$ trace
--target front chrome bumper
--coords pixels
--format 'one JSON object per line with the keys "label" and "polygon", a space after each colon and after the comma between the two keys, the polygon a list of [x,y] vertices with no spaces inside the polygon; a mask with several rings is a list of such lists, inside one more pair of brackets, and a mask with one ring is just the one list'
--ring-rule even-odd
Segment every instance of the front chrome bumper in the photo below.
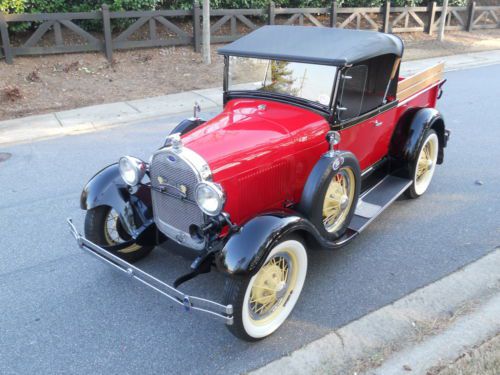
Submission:
{"label": "front chrome bumper", "polygon": [[87,253],[91,254],[106,263],[123,272],[129,276],[135,279],[178,304],[184,306],[185,311],[189,311],[193,310],[207,313],[216,318],[222,320],[229,325],[233,325],[233,309],[232,305],[223,305],[216,302],[201,298],[187,295],[147,273],[88,240],[79,234],[71,219],[67,219],[72,234],[76,240],[79,247]]}

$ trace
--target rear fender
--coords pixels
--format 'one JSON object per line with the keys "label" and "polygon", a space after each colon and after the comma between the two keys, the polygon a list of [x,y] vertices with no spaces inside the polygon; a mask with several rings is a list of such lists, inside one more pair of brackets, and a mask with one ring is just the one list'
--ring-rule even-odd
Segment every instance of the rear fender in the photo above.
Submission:
{"label": "rear fender", "polygon": [[437,163],[442,165],[444,158],[444,148],[446,144],[449,132],[445,128],[444,121],[439,111],[434,108],[411,109],[402,116],[395,130],[391,141],[390,150],[390,154],[392,162],[392,169],[398,169],[406,165],[413,163],[418,157],[417,153],[424,139],[424,134],[428,129],[432,129],[436,131],[439,141],[439,149]]}
{"label": "rear fender", "polygon": [[85,186],[81,194],[80,205],[83,210],[89,210],[101,206],[110,206],[117,212],[126,231],[141,245],[148,245],[156,244],[156,231],[149,227],[154,226],[152,214],[150,190],[144,185],[139,185],[137,190],[132,194],[120,175],[118,164],[116,163],[106,167],[95,175]]}

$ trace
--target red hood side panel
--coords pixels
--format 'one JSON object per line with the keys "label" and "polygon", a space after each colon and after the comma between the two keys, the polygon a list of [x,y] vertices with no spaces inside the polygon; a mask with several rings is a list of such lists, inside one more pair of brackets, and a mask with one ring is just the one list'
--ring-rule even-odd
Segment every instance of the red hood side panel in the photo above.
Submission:
{"label": "red hood side panel", "polygon": [[238,224],[266,210],[283,207],[286,201],[295,201],[301,192],[307,176],[319,157],[327,148],[324,136],[328,128],[328,123],[320,115],[292,105],[269,101],[250,99],[237,99],[228,103],[223,112],[183,137],[184,144],[202,156],[208,163],[213,173],[214,180],[222,185],[226,193],[227,199],[225,209]]}

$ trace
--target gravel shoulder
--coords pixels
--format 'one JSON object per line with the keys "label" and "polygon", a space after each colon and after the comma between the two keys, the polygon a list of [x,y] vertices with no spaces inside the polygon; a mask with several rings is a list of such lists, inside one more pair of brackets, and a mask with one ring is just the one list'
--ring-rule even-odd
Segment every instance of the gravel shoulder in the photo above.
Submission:
{"label": "gravel shoulder", "polygon": [[497,375],[500,368],[500,334],[493,338],[479,345],[463,351],[457,358],[450,362],[438,365],[428,371],[428,375]]}
{"label": "gravel shoulder", "polygon": [[[92,105],[152,97],[185,91],[221,86],[223,59],[215,53],[219,45],[214,45],[212,51],[212,64],[208,66],[202,63],[200,54],[196,53],[188,46],[115,52],[113,64],[108,62],[101,53],[74,54],[16,58],[13,65],[0,64],[0,120],[54,112]],[[435,40],[436,36],[419,33],[400,34],[406,42],[405,60],[412,60],[487,50],[500,49],[500,29],[470,32],[453,32],[446,34],[446,40],[442,43]]]}

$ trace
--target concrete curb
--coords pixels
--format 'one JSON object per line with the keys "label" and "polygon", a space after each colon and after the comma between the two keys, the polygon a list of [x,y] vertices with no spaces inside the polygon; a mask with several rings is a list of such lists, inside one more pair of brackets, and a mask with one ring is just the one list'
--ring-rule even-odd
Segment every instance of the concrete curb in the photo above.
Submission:
{"label": "concrete curb", "polygon": [[[66,111],[9,120],[0,122],[0,145],[4,146],[13,143],[23,143],[61,136],[101,130],[111,127],[139,122],[160,117],[191,112],[193,104],[196,100],[204,110],[213,110],[222,106],[222,88],[212,88],[211,89],[197,90],[162,96],[136,100],[105,104],[86,107]],[[404,62],[401,69],[402,75],[410,75],[438,62],[445,61],[447,71],[469,68],[500,63],[500,50],[472,53]]]}
{"label": "concrete curb", "polygon": [[221,89],[216,88],[212,89],[197,90],[144,99],[90,106],[71,110],[8,120],[0,122],[0,145],[6,145],[14,143],[23,143],[61,136],[96,131],[116,126],[167,116],[184,113],[192,111],[194,101],[198,102],[203,110],[210,110],[222,106],[222,100]]}
{"label": "concrete curb", "polygon": [[[304,347],[251,373],[255,375],[280,373],[284,371],[288,374],[343,374],[366,370],[374,365],[380,365],[381,361],[400,349],[409,346],[406,352],[387,362],[383,370],[377,370],[376,374],[398,374],[405,373],[402,366],[406,364],[424,372],[427,363],[431,366],[435,364],[429,361],[455,349],[460,345],[473,344],[475,340],[500,329],[499,319],[487,320],[500,310],[500,248],[491,253],[444,278],[416,291],[397,301],[344,326],[322,338],[310,343]],[[462,340],[447,348],[440,348],[446,340],[446,336],[431,336],[433,341],[423,344],[421,348],[415,349],[415,341],[429,323],[440,321],[446,321],[458,314],[457,310],[471,309],[490,298],[490,303],[478,313],[464,316],[452,330],[475,329],[477,334],[463,335]],[[428,353],[434,353],[427,360]],[[444,335],[453,336],[445,331]]]}
{"label": "concrete curb", "polygon": [[412,374],[420,374],[425,375],[430,367],[436,365],[455,360],[458,356],[465,348],[469,348],[495,336],[500,333],[500,294],[497,294],[472,313],[458,319],[451,327],[441,334],[434,336],[415,346],[404,350],[398,353],[386,361],[378,368],[368,373],[375,375],[399,375],[404,367],[412,369]]}

